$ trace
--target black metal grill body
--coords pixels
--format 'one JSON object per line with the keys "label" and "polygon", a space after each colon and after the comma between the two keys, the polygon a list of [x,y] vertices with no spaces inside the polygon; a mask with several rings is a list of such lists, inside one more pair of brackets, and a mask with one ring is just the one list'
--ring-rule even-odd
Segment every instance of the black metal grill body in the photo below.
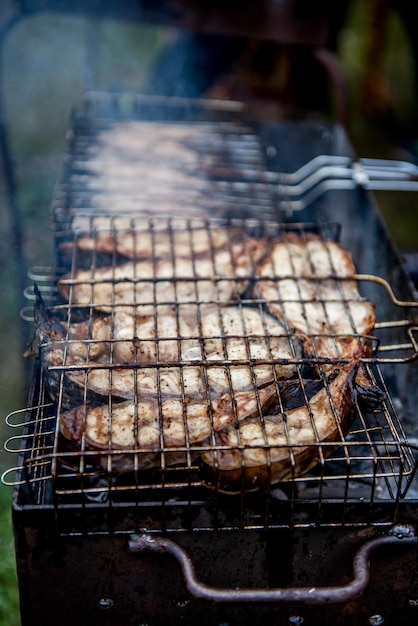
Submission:
{"label": "black metal grill body", "polygon": [[[371,530],[324,529],[260,532],[182,534],[175,539],[191,556],[200,580],[221,589],[238,588],[264,589],[268,586],[272,588],[295,589],[310,586],[312,603],[296,601],[276,602],[218,602],[194,597],[186,587],[177,561],[171,555],[133,554],[125,537],[111,535],[82,537],[57,537],[53,516],[38,513],[22,525],[22,518],[15,519],[23,624],[50,626],[96,623],[101,625],[132,624],[194,624],[198,621],[208,626],[224,623],[248,625],[261,618],[267,625],[292,623],[291,619],[302,618],[306,624],[367,624],[372,616],[381,615],[387,624],[407,625],[414,622],[416,615],[417,572],[416,567],[416,544],[402,545],[402,539],[378,549],[371,555],[369,584],[362,593],[348,601],[315,604],[315,591],[347,584],[352,580],[353,559],[360,547],[376,536]],[[410,518],[417,520],[415,511]]]}
{"label": "black metal grill body", "polygon": [[[259,620],[267,624],[368,624],[381,616],[385,624],[411,624],[416,618],[418,590],[415,530],[418,524],[417,489],[413,479],[418,385],[413,333],[409,337],[399,319],[416,320],[416,310],[413,304],[416,294],[371,195],[357,184],[348,190],[315,187],[314,192],[292,199],[279,181],[261,194],[258,178],[244,185],[241,171],[227,179],[227,201],[223,187],[218,200],[215,192],[206,201],[215,216],[223,198],[230,214],[247,219],[275,220],[288,224],[319,224],[322,230],[338,222],[341,243],[352,252],[358,274],[380,276],[393,287],[397,299],[412,304],[400,308],[379,282],[365,280],[364,295],[378,304],[379,314],[387,323],[380,331],[382,344],[397,345],[378,365],[378,371],[387,385],[393,407],[400,419],[400,438],[392,444],[401,457],[406,449],[408,473],[402,463],[392,465],[394,491],[379,498],[374,489],[349,500],[331,491],[319,480],[320,489],[297,500],[285,484],[283,493],[247,493],[232,497],[188,485],[177,500],[164,490],[129,491],[127,498],[96,500],[67,497],[55,475],[48,479],[52,455],[34,463],[38,479],[33,481],[31,451],[21,454],[20,484],[15,488],[13,512],[24,625],[120,624],[249,624]],[[135,119],[169,123],[207,121],[213,123],[246,119],[239,106],[177,101],[100,97],[96,95],[86,104],[88,115],[74,122],[62,183],[57,190],[53,207],[58,244],[77,220],[86,220],[103,213],[99,187],[96,194],[73,183],[79,174],[73,160],[83,129],[88,131],[93,118],[98,128],[113,123],[108,119]],[[249,127],[259,143],[265,172],[293,173],[317,157],[325,155],[355,159],[343,128],[324,122],[267,123],[255,121]],[[36,407],[46,399],[42,381],[34,387],[27,411],[29,438],[38,417]],[[53,411],[37,434],[41,445],[55,438]],[[198,585],[187,567],[194,564]],[[264,594],[269,589],[277,592],[276,598]]]}

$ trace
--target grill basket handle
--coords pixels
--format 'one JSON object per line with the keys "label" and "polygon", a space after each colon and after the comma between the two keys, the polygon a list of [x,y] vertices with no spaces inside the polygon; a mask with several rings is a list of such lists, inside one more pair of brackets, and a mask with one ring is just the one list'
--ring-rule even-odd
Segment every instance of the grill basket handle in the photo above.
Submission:
{"label": "grill basket handle", "polygon": [[311,604],[325,604],[346,602],[360,596],[368,584],[370,575],[370,555],[377,549],[383,546],[392,544],[405,545],[417,544],[418,540],[412,527],[408,525],[399,525],[392,528],[388,535],[381,535],[368,541],[360,547],[353,560],[353,578],[347,585],[323,587],[298,587],[263,589],[233,588],[225,589],[209,586],[199,581],[196,576],[194,567],[190,557],[185,549],[172,540],[161,537],[155,537],[145,534],[131,536],[129,543],[130,552],[144,554],[168,554],[175,557],[179,563],[186,586],[191,595],[197,598],[223,603],[246,602],[263,602],[267,603],[288,602]]}

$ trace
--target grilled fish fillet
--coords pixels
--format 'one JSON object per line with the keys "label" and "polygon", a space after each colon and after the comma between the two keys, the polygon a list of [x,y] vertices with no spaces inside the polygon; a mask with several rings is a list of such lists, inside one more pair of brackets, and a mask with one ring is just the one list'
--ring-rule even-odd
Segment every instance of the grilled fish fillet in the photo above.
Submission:
{"label": "grilled fish fillet", "polygon": [[106,357],[101,357],[95,361],[87,363],[80,357],[72,357],[65,353],[60,345],[48,344],[41,347],[41,356],[43,368],[46,374],[46,382],[51,396],[57,400],[61,397],[61,403],[67,407],[83,401],[102,403],[104,397],[135,400],[140,396],[185,397],[204,398],[208,393],[201,367],[195,365],[173,366],[151,366],[144,363],[134,363],[131,368],[126,364],[110,364]]}
{"label": "grilled fish fillet", "polygon": [[343,247],[332,241],[325,240],[313,234],[300,236],[296,233],[289,233],[278,240],[272,247],[270,252],[259,264],[258,271],[261,278],[257,286],[258,293],[272,313],[289,327],[304,335],[306,352],[318,356],[331,359],[350,358],[357,352],[359,343],[368,344],[367,340],[360,337],[371,335],[375,322],[374,306],[360,296],[354,276],[356,272],[351,256]]}
{"label": "grilled fish fillet", "polygon": [[329,363],[321,366],[322,379],[336,377],[301,406],[251,419],[216,433],[216,445],[202,455],[208,483],[220,490],[228,492],[255,488],[286,480],[307,471],[332,451],[329,442],[342,441],[350,426],[356,377],[360,376],[361,384],[367,387],[371,384],[359,371],[360,360],[371,354],[371,345],[367,337],[372,332],[375,322],[374,307],[360,296],[355,279],[355,269],[349,252],[334,242],[324,240],[312,234],[302,237],[294,232],[280,238],[258,266],[260,278],[256,291],[270,311],[288,327],[304,337],[305,353],[326,359]]}

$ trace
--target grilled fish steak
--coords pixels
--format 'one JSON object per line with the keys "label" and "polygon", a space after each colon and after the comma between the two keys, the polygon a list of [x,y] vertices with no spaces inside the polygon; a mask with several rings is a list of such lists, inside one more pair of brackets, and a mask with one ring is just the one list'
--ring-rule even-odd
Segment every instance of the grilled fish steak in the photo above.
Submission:
{"label": "grilled fish steak", "polygon": [[58,281],[61,293],[70,304],[80,306],[92,306],[97,310],[110,312],[114,306],[122,306],[139,315],[152,315],[156,305],[161,304],[190,303],[229,303],[237,298],[244,292],[253,273],[255,265],[265,247],[262,241],[248,245],[242,239],[227,246],[216,248],[209,253],[196,256],[188,255],[190,248],[182,251],[188,256],[182,256],[181,248],[170,258],[143,259],[109,267],[95,268],[87,270],[78,270]]}
{"label": "grilled fish steak", "polygon": [[353,389],[359,362],[353,362],[350,366],[346,366],[339,371],[333,380],[314,395],[306,404],[290,410],[247,419],[236,426],[231,426],[215,434],[215,446],[210,440],[210,449],[202,453],[203,469],[206,484],[220,491],[228,493],[254,489],[289,480],[306,472],[331,453],[334,447],[326,444],[333,442],[341,444],[351,425],[351,411],[353,407]]}
{"label": "grilled fish steak", "polygon": [[138,456],[139,468],[144,469],[161,466],[161,451],[165,451],[165,464],[174,464],[186,461],[187,451],[191,447],[192,458],[196,458],[198,451],[193,449],[213,433],[225,428],[230,424],[252,416],[258,413],[261,407],[268,407],[274,399],[275,387],[271,385],[255,392],[238,392],[234,395],[232,403],[230,394],[221,396],[210,401],[171,399],[160,401],[156,398],[144,398],[135,402],[124,402],[90,407],[83,405],[62,413],[60,417],[60,431],[64,437],[79,443],[83,441],[88,450],[110,451],[124,451],[124,456],[113,456],[114,469],[126,471],[133,468],[134,462],[126,456],[127,451],[142,451]]}
{"label": "grilled fish steak", "polygon": [[[263,487],[305,473],[342,442],[350,426],[355,389],[371,387],[362,371],[361,360],[372,355],[370,336],[375,322],[374,306],[360,295],[350,254],[341,245],[312,234],[287,233],[274,240],[237,235],[227,242],[223,231],[214,228],[209,237],[202,231],[191,233],[154,232],[141,241],[133,231],[127,239],[116,237],[78,241],[79,251],[94,244],[96,251],[131,259],[119,265],[74,271],[61,279],[59,288],[71,306],[90,307],[95,317],[81,325],[63,325],[65,341],[54,319],[41,309],[38,313],[42,359],[53,396],[61,399],[60,426],[63,437],[98,452],[107,470],[122,471],[186,462],[201,455],[204,483],[226,493]],[[68,393],[62,393],[63,381]]]}
{"label": "grilled fish steak", "polygon": [[[176,257],[192,258],[204,255],[208,257],[218,250],[228,248],[231,244],[237,247],[241,246],[244,236],[242,230],[237,228],[216,228],[210,229],[201,227],[185,228],[167,225],[166,227],[152,230],[145,225],[141,228],[119,229],[115,231],[110,231],[103,230],[85,235],[77,235],[74,240],[65,242],[60,245],[61,253],[67,255],[77,253],[77,263],[81,259],[85,262],[90,261],[97,256],[111,264],[114,258],[135,260],[156,258],[161,259]],[[251,238],[251,244],[259,246],[255,240]]]}
{"label": "grilled fish steak", "polygon": [[372,333],[375,322],[374,306],[360,296],[354,276],[356,272],[351,256],[341,245],[313,234],[308,234],[302,237],[296,233],[290,233],[281,237],[272,247],[269,253],[259,264],[258,271],[261,278],[257,286],[258,294],[271,312],[287,326],[305,336],[305,353],[329,359],[350,358],[357,352],[359,343],[370,349],[370,343],[366,337]]}
{"label": "grilled fish steak", "polygon": [[[297,337],[287,331],[275,318],[259,308],[246,306],[230,306],[215,309],[202,316],[201,324],[203,349],[206,359],[205,364],[221,362],[219,366],[214,365],[207,368],[207,380],[212,391],[221,393],[231,389],[247,389],[264,384],[269,381],[292,377],[296,371],[296,360],[302,357],[301,344]],[[227,366],[221,363],[227,360]]]}
{"label": "grilled fish steak", "polygon": [[[197,308],[190,305],[178,305],[175,310],[170,306],[161,305],[155,308],[155,314],[151,316],[136,316],[122,309],[116,309],[111,316],[100,316],[93,320],[90,325],[86,322],[68,325],[67,340],[67,355],[74,358],[84,357],[85,362],[119,363],[152,362],[160,361],[165,362],[179,360],[188,353],[193,354],[196,343]],[[62,324],[62,333],[65,332]]]}
{"label": "grilled fish steak", "polygon": [[[290,479],[307,471],[333,450],[328,444],[335,441],[342,443],[350,427],[355,387],[354,381],[359,375],[359,361],[371,354],[371,343],[367,336],[371,334],[375,321],[374,307],[360,296],[355,279],[355,268],[349,253],[337,243],[325,240],[313,234],[302,236],[290,232],[272,244],[271,249],[258,267],[260,278],[256,291],[272,314],[303,337],[305,353],[322,358],[330,362],[319,367],[323,377],[336,378],[299,407],[272,414],[266,413],[261,419],[253,418],[217,433],[215,447],[201,454],[208,483],[221,491],[230,492],[255,488]],[[372,386],[367,378],[360,374],[361,385],[365,388]]]}
{"label": "grilled fish steak", "polygon": [[169,307],[158,307],[151,318],[135,317],[123,311],[116,311],[113,316],[95,319],[90,326],[86,323],[71,325],[67,328],[55,321],[45,320],[38,314],[38,333],[41,338],[41,356],[51,394],[55,397],[63,393],[62,402],[66,406],[77,397],[97,401],[99,396],[133,399],[146,395],[168,397],[205,398],[209,392],[211,398],[229,392],[251,390],[273,381],[293,376],[296,371],[296,361],[301,355],[300,343],[295,336],[288,336],[284,328],[275,318],[253,307],[241,306],[199,308],[179,305],[176,313]]}

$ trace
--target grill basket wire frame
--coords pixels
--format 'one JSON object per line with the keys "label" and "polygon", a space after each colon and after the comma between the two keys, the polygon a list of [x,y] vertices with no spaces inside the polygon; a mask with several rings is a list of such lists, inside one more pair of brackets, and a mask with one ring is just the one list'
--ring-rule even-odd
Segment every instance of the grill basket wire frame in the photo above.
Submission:
{"label": "grill basket wire frame", "polygon": [[[192,127],[191,138],[183,139],[187,149],[194,148],[200,155],[202,144],[205,148],[205,154],[208,154],[208,138],[213,138],[209,143],[209,154],[213,151],[218,169],[211,173],[211,189],[219,176],[217,186],[215,183],[215,195],[219,194],[218,201],[225,211],[225,202],[230,204],[235,211],[238,203],[242,201],[242,197],[250,195],[252,203],[256,199],[255,205],[257,218],[246,222],[251,229],[260,230],[259,216],[272,218],[271,209],[278,189],[274,186],[277,181],[283,182],[276,174],[263,170],[263,161],[254,132],[254,127],[234,122],[222,122],[216,126],[218,134],[213,135],[213,125],[199,121]],[[120,186],[115,188],[112,183],[112,176],[117,176],[117,172],[107,169],[105,178],[94,171],[95,162],[91,152],[92,140],[92,126],[89,122],[86,126],[78,128],[70,140],[70,158],[66,160],[67,171],[64,177],[66,183],[59,188],[54,210],[58,227],[71,226],[70,239],[76,240],[84,230],[89,235],[98,236],[104,224],[113,235],[128,224],[136,238],[137,222],[129,212],[124,216],[102,215],[102,206],[92,203],[92,210],[87,210],[85,203],[97,198],[94,194],[101,191],[104,185],[108,201],[110,196],[114,200],[113,192],[120,193]],[[394,403],[389,400],[390,410],[385,409],[384,414],[388,423],[385,427],[392,437],[395,432],[395,461],[392,460],[392,455],[386,451],[387,459],[376,460],[377,447],[368,431],[366,419],[361,417],[364,438],[373,451],[368,461],[373,469],[369,471],[373,487],[371,499],[373,499],[375,489],[381,489],[380,479],[389,483],[386,487],[391,498],[395,493],[395,500],[406,492],[405,477],[412,475],[414,463],[410,445],[404,446],[404,433],[399,430],[400,423],[394,412]],[[363,441],[347,442],[342,438],[346,471],[340,478],[327,476],[328,481],[336,485],[340,480],[346,486],[343,490],[345,500],[348,495],[350,481],[361,476],[362,472],[351,471],[352,462],[350,451],[359,448]],[[326,444],[317,445],[323,476],[306,478],[295,477],[295,484],[302,480],[306,484],[314,485],[318,492],[319,502],[323,500],[324,479],[330,462],[322,452],[327,448]],[[128,493],[132,489],[125,485],[108,485],[98,488],[89,484],[85,487],[84,483],[82,486],[68,491],[94,499],[94,494],[98,492],[112,495],[121,491]],[[79,470],[72,473],[85,475],[90,459],[97,456],[97,452],[86,449],[84,442],[81,451],[64,453],[71,466],[71,458]],[[177,469],[164,466],[165,450],[161,440],[161,475],[155,485],[164,485],[164,490],[171,488],[174,481],[174,492],[179,485],[170,477],[178,474]],[[412,345],[412,358],[414,358],[415,342],[413,331],[408,328],[408,337],[403,344],[387,345],[379,344],[379,353],[385,350],[397,352],[402,349],[408,351]],[[205,191],[207,182],[208,161],[198,163],[198,177],[188,177],[188,183],[197,182],[197,188],[202,187]],[[51,464],[51,474],[55,479],[63,454],[58,455],[58,449],[54,449],[50,460],[45,461]],[[109,147],[109,124],[105,121],[96,125],[96,139],[104,132],[106,140],[101,147]],[[135,194],[135,184],[131,187],[131,177],[125,173],[125,181],[128,185],[123,188],[123,196],[126,208],[126,200],[130,193]],[[326,230],[335,231],[332,236],[338,237],[339,224],[317,226],[325,237],[330,235]],[[99,267],[101,262],[100,256],[94,248],[89,259],[89,265],[94,268]],[[158,230],[158,220],[145,216],[151,235]],[[113,461],[118,455],[117,450],[107,454],[107,469],[111,469]],[[77,268],[80,260],[74,257],[77,248],[73,247],[73,256],[70,260],[70,268]],[[117,258],[117,251],[115,247],[108,253],[114,265]],[[189,488],[198,488],[198,480],[188,477]],[[84,365],[79,368],[87,378],[90,367],[95,368],[93,364],[88,366]],[[168,193],[179,192],[177,184],[168,184]],[[160,119],[156,124],[148,124],[148,131],[155,132],[156,127],[161,127]],[[65,211],[60,209],[59,197],[66,199]],[[378,471],[379,465],[383,464],[391,468],[388,475],[387,470]],[[71,322],[73,311],[71,305],[67,310],[68,321]],[[144,487],[135,479],[135,493]],[[134,466],[138,464],[139,451],[134,451]],[[148,191],[142,191],[147,202],[154,199],[152,195],[147,197]],[[70,279],[70,302],[72,290],[77,281]],[[132,280],[133,286],[144,278],[134,276]],[[68,233],[58,233],[59,239],[68,239]],[[378,330],[384,335],[386,326],[384,322]],[[394,413],[397,426],[395,429],[390,416]],[[230,163],[237,164],[237,171],[231,171]],[[270,226],[275,232],[278,228],[275,220]],[[185,133],[180,126],[176,127],[175,133]],[[69,470],[67,481],[76,478]],[[113,365],[108,365],[109,376],[112,377]],[[189,456],[187,469],[191,470],[193,465]],[[172,132],[173,124],[167,124],[168,133]],[[381,426],[372,427],[372,432],[378,432]],[[391,355],[386,361],[393,363],[395,357]],[[64,378],[66,368],[59,368]],[[90,305],[89,314],[93,313],[95,307]],[[402,354],[399,361],[410,358]],[[264,218],[262,229],[268,229]],[[375,277],[367,277],[369,281],[379,280]],[[189,455],[189,447],[185,446],[184,452]],[[118,147],[117,142],[112,149],[117,152]],[[169,166],[173,168],[173,162],[168,159]],[[181,283],[174,279],[174,287]],[[186,192],[186,209],[189,209]],[[209,161],[209,169],[213,166],[213,162]],[[75,198],[74,211],[71,203]],[[61,307],[65,314],[66,304]],[[302,229],[306,229],[308,225],[302,224]],[[98,99],[99,107],[104,104]],[[400,487],[404,479],[404,489]],[[202,167],[206,168],[202,176]],[[72,365],[69,369],[78,369]],[[288,452],[292,456],[292,447]],[[142,106],[137,101],[134,105]],[[148,167],[140,162],[141,167]],[[76,204],[81,198],[81,205]],[[246,526],[240,521],[239,526]],[[400,478],[397,485],[397,480],[398,473]],[[55,488],[60,490],[58,483]],[[111,351],[114,345],[111,341]],[[135,477],[138,473],[135,467]],[[395,489],[391,486],[394,481]],[[99,171],[103,164],[99,164]],[[393,293],[389,293],[393,300]],[[296,224],[291,228],[297,228]],[[67,489],[63,489],[64,495]],[[207,225],[207,221],[202,222]]]}
{"label": "grill basket wire frame", "polygon": [[[149,115],[149,102],[140,98],[127,105],[119,98],[95,96],[88,100],[86,106],[95,119],[75,116],[74,124],[75,130],[69,133],[69,150],[65,162],[64,183],[59,186],[53,209],[58,230],[57,239],[61,239],[60,227],[70,228],[73,237],[77,238],[80,230],[85,230],[94,235],[107,223],[112,232],[117,232],[119,224],[128,221],[132,227],[135,221],[126,209],[126,202],[131,192],[135,196],[135,176],[127,172],[121,181],[119,172],[111,169],[120,162],[126,167],[132,146],[126,143],[126,137],[112,134],[112,124],[106,118],[110,108],[113,116],[120,117],[129,131],[132,124],[140,127],[142,145],[149,145],[149,135],[153,137],[154,152],[170,146],[170,134],[181,138],[176,145],[176,159],[180,161],[178,148],[183,146],[183,168],[192,153],[197,173],[193,171],[181,189],[171,181],[158,185],[163,195],[186,192],[191,188],[206,190],[208,180],[213,191],[210,204],[235,207],[244,197],[250,197],[257,220],[262,216],[264,229],[267,216],[277,220],[276,205],[280,190],[276,185],[277,180],[283,184],[283,176],[265,169],[265,160],[257,134],[257,125],[236,120],[237,105],[233,103],[205,103],[202,117],[201,103],[188,103],[188,112],[184,115],[184,101],[180,103],[175,112],[175,124],[162,123],[154,109],[155,121],[142,124],[140,120],[125,119],[126,111],[129,119],[134,108],[136,116],[141,117],[144,108]],[[114,200],[112,179],[128,184],[123,190],[124,210],[122,215],[103,214],[100,204],[96,204],[96,192],[103,190],[106,201]],[[136,166],[150,174],[148,153],[145,158],[136,152]],[[219,118],[219,108],[222,108],[222,118],[226,117],[226,109],[230,109],[230,120],[214,121],[206,119],[212,114]],[[173,159],[165,153],[162,159],[169,169],[174,167]],[[100,265],[99,255],[93,250],[91,261],[93,268]],[[162,138],[166,133],[166,141],[155,142],[155,130],[162,129]],[[152,201],[153,197],[146,188],[142,196],[144,202]],[[158,220],[152,219],[150,223],[152,233]],[[415,339],[412,331],[408,331],[410,341],[414,344]],[[72,258],[71,268],[77,267],[78,259]],[[267,154],[272,155],[274,146],[268,145]],[[116,248],[111,253],[112,260],[116,261]],[[133,277],[133,283],[142,281],[142,277]],[[208,209],[207,201],[203,203],[206,216]],[[71,322],[72,311],[71,306],[67,318]],[[109,158],[109,149],[117,159]],[[82,458],[91,456],[87,449]],[[162,104],[166,116],[166,99]],[[82,370],[88,375],[88,368],[83,366]],[[182,281],[174,279],[175,287]],[[60,198],[66,201],[60,207]],[[116,190],[116,195],[120,194],[120,186]],[[327,466],[324,458],[321,466]],[[70,299],[73,286],[70,284]],[[189,205],[184,211],[188,215]],[[164,474],[169,468],[162,468]],[[108,374],[112,376],[112,366]],[[109,465],[113,455],[109,455]],[[324,232],[325,226],[319,227]]]}
{"label": "grill basket wire frame", "polygon": [[[417,348],[414,325],[402,319],[388,324],[379,320],[376,326],[381,334],[402,331],[402,341],[392,345],[373,338],[376,348],[374,356],[364,360],[370,379],[384,391],[384,399],[377,408],[369,412],[356,405],[356,420],[348,436],[341,433],[336,443],[316,441],[318,467],[303,476],[293,475],[289,483],[262,494],[242,493],[237,496],[226,496],[208,491],[199,481],[199,469],[190,453],[196,450],[186,442],[175,450],[185,455],[186,461],[179,466],[170,466],[165,460],[174,450],[164,446],[163,423],[160,414],[160,467],[150,472],[140,469],[142,455],[155,454],[155,449],[98,452],[89,448],[83,438],[78,450],[62,450],[59,432],[59,424],[66,373],[79,370],[87,379],[90,371],[98,368],[106,370],[110,378],[120,364],[111,361],[117,340],[108,339],[110,363],[100,364],[89,362],[76,366],[67,363],[53,367],[61,378],[57,407],[50,403],[41,379],[39,396],[28,411],[30,419],[13,425],[19,426],[26,422],[24,434],[10,440],[5,447],[10,450],[22,438],[24,451],[15,482],[28,488],[34,503],[44,506],[52,489],[58,521],[63,522],[62,533],[76,534],[89,527],[89,511],[98,508],[106,511],[113,532],[139,532],[143,518],[152,519],[150,530],[167,532],[185,529],[256,529],[282,527],[288,525],[299,527],[309,526],[313,521],[325,525],[353,523],[351,510],[354,503],[368,504],[367,514],[354,525],[370,524],[385,525],[395,522],[394,516],[384,520],[375,517],[374,508],[384,501],[393,503],[392,516],[396,515],[396,504],[406,496],[416,465],[412,447],[408,442],[381,370],[385,363],[402,363],[416,359]],[[54,292],[56,272],[45,279],[45,289],[54,305],[51,309],[72,321],[78,312],[75,304],[59,304],[59,294]],[[132,458],[132,472],[129,481],[123,476],[112,475],[112,468],[122,454]],[[360,283],[376,282],[401,312],[403,303],[397,300],[388,284],[377,277],[359,276]],[[250,358],[249,337],[243,334],[248,356],[237,363],[253,366],[261,364],[275,364],[271,356],[258,361]],[[338,516],[330,519],[327,509],[330,502],[339,503]],[[90,333],[84,343],[88,355],[95,343]],[[293,453],[298,445],[286,444],[294,473]],[[300,378],[305,359],[294,356]],[[157,351],[165,339],[157,334],[153,342]],[[72,248],[71,267],[77,267],[76,247]],[[163,371],[167,363],[157,361],[154,365],[157,371]],[[221,358],[219,364],[228,368],[232,366],[230,359]],[[190,511],[206,510],[206,515],[194,518]],[[227,338],[221,332],[218,338],[222,341],[225,358]],[[167,365],[178,365],[183,372],[188,365],[175,360]],[[67,352],[75,341],[66,336],[65,347]],[[279,225],[282,230],[298,229],[298,225]],[[93,301],[88,304],[89,320],[95,307]],[[225,513],[225,500],[229,497],[233,502]],[[219,224],[206,222],[209,232]],[[72,510],[82,508],[81,523],[79,512],[71,516]],[[156,524],[154,519],[156,511],[163,513]],[[116,263],[116,251],[111,249],[112,262]],[[327,450],[337,446],[337,450],[330,457]],[[182,523],[172,512],[180,510]],[[141,282],[141,277],[133,277],[133,285]],[[122,367],[135,369],[137,364],[126,364]],[[134,515],[120,516],[133,508]],[[264,447],[268,457],[269,446],[266,440]],[[14,415],[7,419],[11,426],[14,422]],[[248,300],[244,299],[241,307],[248,306]],[[12,470],[3,478],[7,483]],[[108,403],[111,407],[115,401],[109,397]],[[73,241],[85,234],[73,235]],[[307,227],[299,224],[300,233]],[[179,344],[183,339],[180,334],[176,340]],[[118,307],[114,304],[110,318]],[[311,415],[313,429],[316,418]],[[105,460],[98,466],[99,456]],[[78,282],[72,277],[71,286]],[[259,224],[255,231],[262,232]],[[200,344],[205,339],[199,335]],[[202,451],[208,446],[200,445]]]}
{"label": "grill basket wire frame", "polygon": [[[166,98],[104,94],[96,92],[86,96],[83,109],[74,113],[74,129],[70,132],[64,179],[56,194],[54,212],[57,223],[77,221],[80,210],[110,213],[123,205],[123,211],[136,215],[139,210],[151,215],[162,209],[169,215],[174,208],[170,200],[174,192],[183,207],[183,216],[200,215],[209,208],[211,214],[244,213],[272,216],[272,205],[288,216],[302,212],[323,195],[337,190],[378,189],[416,190],[416,167],[404,162],[373,159],[356,160],[352,154],[324,152],[305,159],[290,173],[278,171],[274,164],[278,149],[269,132],[245,118],[245,107],[242,103],[211,100],[206,102],[171,97],[169,111]],[[169,179],[159,178],[157,187],[152,184],[152,156],[157,157],[162,167],[170,167]],[[116,119],[119,123],[119,133],[123,126],[137,139],[137,148],[110,133]],[[183,149],[183,158],[178,153],[174,159],[172,137],[164,144],[164,129],[170,125],[166,122],[173,122],[177,142],[176,150]],[[158,129],[165,147],[172,151],[167,154],[153,147],[160,141],[147,140]],[[261,147],[259,135],[264,132],[267,145]],[[137,187],[136,177],[141,175],[141,189]],[[265,167],[266,159],[270,162],[267,171]],[[171,177],[177,172],[177,181]],[[109,212],[109,200],[113,208]],[[69,190],[72,197],[69,205]]]}

